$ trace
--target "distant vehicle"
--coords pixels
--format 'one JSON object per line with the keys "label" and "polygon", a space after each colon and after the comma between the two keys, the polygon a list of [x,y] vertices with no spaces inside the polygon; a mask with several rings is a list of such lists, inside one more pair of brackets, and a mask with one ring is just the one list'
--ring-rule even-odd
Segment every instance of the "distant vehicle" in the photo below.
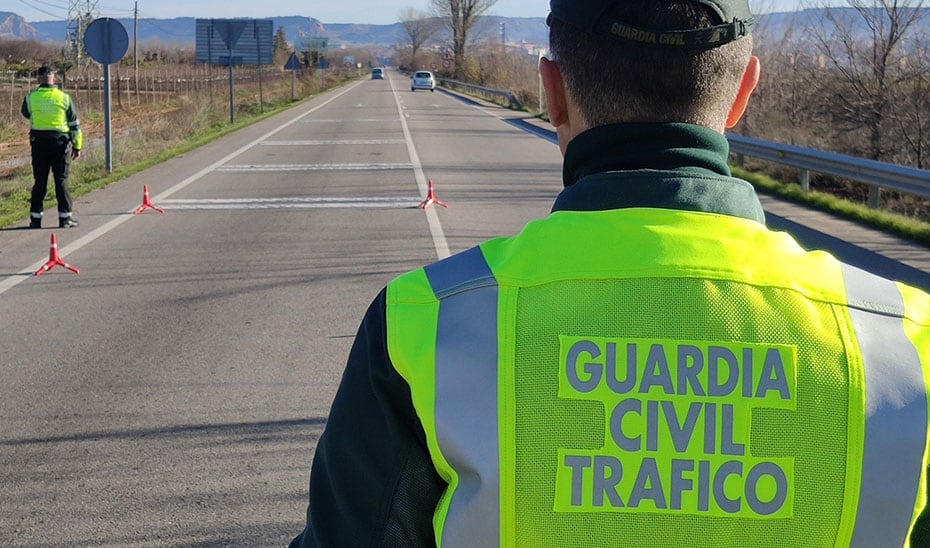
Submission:
{"label": "distant vehicle", "polygon": [[428,71],[416,71],[412,78],[411,91],[415,91],[418,89],[426,89],[431,91],[435,91],[435,87],[436,85],[434,75]]}
{"label": "distant vehicle", "polygon": [[383,72],[383,68],[378,67],[373,69],[371,75],[371,79],[383,79],[384,77]]}

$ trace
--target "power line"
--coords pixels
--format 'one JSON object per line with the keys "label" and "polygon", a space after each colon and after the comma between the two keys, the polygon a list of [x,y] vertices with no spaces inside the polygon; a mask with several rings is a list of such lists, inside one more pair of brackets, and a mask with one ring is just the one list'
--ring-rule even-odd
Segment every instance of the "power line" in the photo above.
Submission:
{"label": "power line", "polygon": [[100,5],[100,9],[110,13],[120,13],[128,15],[132,15],[135,11],[134,9],[128,9],[123,7],[101,6]]}
{"label": "power line", "polygon": [[59,3],[59,4],[54,3],[43,0],[31,0],[37,3],[45,5],[53,8],[60,9],[67,9],[65,5]]}
{"label": "power line", "polygon": [[174,36],[187,38],[190,37],[190,33],[183,33],[163,28],[154,22],[154,19],[150,18],[144,18],[144,16],[140,14],[139,19],[140,24],[144,24],[149,25],[161,32],[167,34]]}
{"label": "power line", "polygon": [[23,4],[34,10],[56,18],[62,18],[61,14],[55,14],[47,11],[43,9],[31,4],[25,0],[18,0]]}

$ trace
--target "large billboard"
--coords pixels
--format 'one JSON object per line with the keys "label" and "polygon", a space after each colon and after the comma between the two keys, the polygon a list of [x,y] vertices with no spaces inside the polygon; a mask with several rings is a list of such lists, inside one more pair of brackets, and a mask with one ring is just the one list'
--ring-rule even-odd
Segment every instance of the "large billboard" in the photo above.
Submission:
{"label": "large billboard", "polygon": [[265,65],[272,64],[274,51],[273,24],[271,19],[196,19],[196,62],[223,65]]}

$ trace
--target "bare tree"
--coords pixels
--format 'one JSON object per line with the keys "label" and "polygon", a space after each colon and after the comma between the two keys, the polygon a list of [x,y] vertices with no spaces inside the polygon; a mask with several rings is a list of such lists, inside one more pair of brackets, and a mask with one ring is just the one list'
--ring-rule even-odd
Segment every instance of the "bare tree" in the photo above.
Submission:
{"label": "bare tree", "polygon": [[3,37],[0,41],[0,61],[19,70],[26,70],[28,66],[33,71],[40,65],[60,56],[55,46],[43,43],[37,41]]}
{"label": "bare tree", "polygon": [[918,37],[909,49],[909,54],[904,63],[903,69],[908,82],[893,99],[891,109],[891,115],[901,135],[902,157],[897,161],[922,169],[927,168],[930,163],[930,44],[924,42]]}
{"label": "bare tree", "polygon": [[837,105],[836,118],[849,130],[865,130],[868,136],[868,144],[864,154],[871,159],[880,160],[886,159],[889,140],[885,130],[893,99],[903,86],[911,86],[912,75],[905,71],[907,51],[902,46],[920,15],[924,0],[846,0],[852,9],[824,8],[825,29],[816,36],[818,49],[838,72],[845,89],[836,95]]}
{"label": "bare tree", "polygon": [[413,70],[417,68],[416,61],[418,51],[433,38],[440,28],[440,22],[429,14],[412,8],[404,8],[399,15],[399,19],[406,35],[407,41],[411,48],[410,66]]}
{"label": "bare tree", "polygon": [[278,28],[274,35],[274,45],[273,64],[276,66],[283,66],[287,61],[290,55],[291,50],[286,37],[286,33],[283,27],[278,27]]}
{"label": "bare tree", "polygon": [[[755,45],[754,53],[761,58],[764,69],[750,108],[736,131],[752,136],[763,129],[767,138],[795,145],[814,146],[799,130],[810,127],[814,94],[818,91],[817,79],[823,75],[815,75],[810,45],[804,39],[805,33],[798,14],[780,16],[777,28],[770,28],[765,18],[759,22],[753,32]],[[811,131],[814,136],[819,132]]]}
{"label": "bare tree", "polygon": [[454,72],[456,78],[460,78],[465,67],[466,49],[469,34],[479,17],[489,10],[498,0],[430,0],[430,5],[433,11],[446,25],[451,33],[455,67]]}

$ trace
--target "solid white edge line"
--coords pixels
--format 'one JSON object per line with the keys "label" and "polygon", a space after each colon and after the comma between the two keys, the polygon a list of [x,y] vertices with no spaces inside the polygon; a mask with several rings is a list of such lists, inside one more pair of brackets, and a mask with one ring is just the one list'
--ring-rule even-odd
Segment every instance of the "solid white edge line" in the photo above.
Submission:
{"label": "solid white edge line", "polygon": [[[247,144],[154,197],[153,201],[157,202],[183,189],[233,158],[247,151],[266,139],[308,116],[360,85],[363,81],[359,81],[333,96],[318,105]],[[60,250],[60,255],[64,257],[76,251],[112,230],[132,217],[133,209],[97,228]],[[0,295],[30,277],[47,262],[47,259],[34,263],[17,277],[11,277],[0,282]]]}
{"label": "solid white edge line", "polygon": [[[488,109],[494,107],[486,107],[482,105],[467,105],[481,112],[486,115],[493,117],[505,122],[512,119],[520,119],[499,114]],[[553,144],[558,145],[558,140],[557,136],[552,135],[544,129],[531,126],[531,133],[536,136]]]}
{"label": "solid white edge line", "polygon": [[[392,78],[388,78],[397,107],[411,162],[414,167],[415,178],[421,195],[425,197],[428,191],[427,180],[423,172],[421,164],[406,121],[405,114],[398,95],[394,87]],[[424,208],[437,256],[441,260],[451,255],[444,233],[434,206]]]}

